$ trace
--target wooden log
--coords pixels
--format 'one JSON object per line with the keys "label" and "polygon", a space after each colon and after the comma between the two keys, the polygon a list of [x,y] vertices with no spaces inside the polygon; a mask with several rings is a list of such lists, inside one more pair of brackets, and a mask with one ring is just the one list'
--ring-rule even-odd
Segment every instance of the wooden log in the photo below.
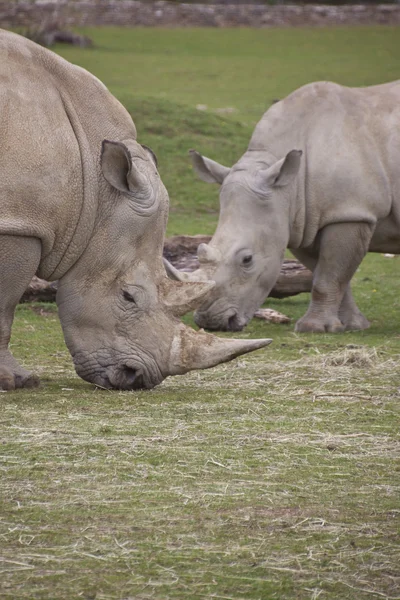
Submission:
{"label": "wooden log", "polygon": [[254,314],[254,318],[265,320],[269,322],[282,324],[280,323],[290,324],[292,319],[282,313],[273,309],[267,308],[259,308]]}
{"label": "wooden log", "polygon": [[32,280],[27,289],[24,293],[20,301],[21,302],[54,302],[55,300],[57,289],[57,282],[49,282],[39,278],[35,276]]}
{"label": "wooden log", "polygon": [[[200,243],[208,243],[212,237],[203,235],[189,236],[180,235],[171,237],[165,240],[164,251],[164,255],[177,269],[188,272],[191,272],[199,268],[199,263],[197,259],[197,249]],[[281,268],[281,272],[275,285],[270,293],[270,297],[277,298],[282,298],[295,295],[304,292],[311,292],[312,273],[296,260],[292,259],[285,259]],[[57,282],[48,282],[35,277],[22,297],[21,302],[29,302],[33,301],[44,302],[54,302],[57,289]]]}
{"label": "wooden log", "polygon": [[271,297],[279,299],[311,291],[312,283],[312,272],[310,271],[298,261],[294,259],[285,259],[282,265],[280,274],[276,282],[269,295]]}
{"label": "wooden log", "polygon": [[203,235],[190,236],[182,235],[165,238],[164,249],[164,257],[178,269],[187,272],[191,272],[199,268],[199,263],[197,257],[197,248],[202,243],[209,243],[211,237]]}

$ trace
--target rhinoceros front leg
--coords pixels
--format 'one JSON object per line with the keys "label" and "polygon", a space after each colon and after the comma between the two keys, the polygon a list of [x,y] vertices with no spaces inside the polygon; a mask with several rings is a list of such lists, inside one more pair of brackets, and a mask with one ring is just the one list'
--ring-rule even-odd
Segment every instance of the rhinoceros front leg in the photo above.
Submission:
{"label": "rhinoceros front leg", "polygon": [[358,309],[351,293],[350,280],[368,250],[369,244],[373,231],[373,226],[366,223],[339,223],[326,226],[321,233],[319,243],[319,250],[309,254],[308,264],[304,263],[308,258],[300,257],[300,253],[295,252],[299,259],[313,271],[313,282],[310,305],[307,312],[296,324],[296,332],[339,332],[348,329],[363,329],[369,326],[369,322]]}
{"label": "rhinoceros front leg", "polygon": [[[360,330],[368,328],[370,324],[367,318],[362,313],[357,306],[351,291],[351,285],[349,283],[343,296],[343,298],[339,308],[339,318],[344,327],[345,330]],[[314,273],[318,260],[318,255],[309,250],[301,249],[292,250],[292,252],[296,258],[310,270]]]}
{"label": "rhinoceros front leg", "polygon": [[40,262],[41,250],[41,244],[39,240],[31,237],[0,235],[0,389],[9,390],[21,387],[36,387],[39,383],[38,377],[23,369],[14,358],[8,348],[15,308],[22,295],[36,271]]}
{"label": "rhinoceros front leg", "polygon": [[345,330],[361,330],[369,328],[370,324],[368,320],[358,308],[352,294],[350,284],[348,284],[339,309],[339,317],[344,326]]}

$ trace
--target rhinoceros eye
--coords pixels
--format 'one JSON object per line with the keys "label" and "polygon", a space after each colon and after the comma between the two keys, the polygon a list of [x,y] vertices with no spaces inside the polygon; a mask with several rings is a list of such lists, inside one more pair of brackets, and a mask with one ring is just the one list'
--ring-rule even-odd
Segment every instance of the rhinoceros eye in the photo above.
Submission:
{"label": "rhinoceros eye", "polygon": [[251,254],[246,254],[242,259],[242,263],[244,266],[248,266],[252,263],[253,257]]}
{"label": "rhinoceros eye", "polygon": [[127,301],[131,303],[136,304],[136,302],[134,297],[132,294],[125,290],[123,290],[123,298]]}

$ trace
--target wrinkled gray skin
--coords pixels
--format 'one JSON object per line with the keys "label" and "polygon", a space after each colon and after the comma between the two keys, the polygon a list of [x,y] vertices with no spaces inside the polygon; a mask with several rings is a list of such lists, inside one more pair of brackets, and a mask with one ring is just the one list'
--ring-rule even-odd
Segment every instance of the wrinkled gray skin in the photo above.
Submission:
{"label": "wrinkled gray skin", "polygon": [[8,349],[15,306],[35,273],[46,280],[59,279],[57,301],[64,335],[78,374],[86,380],[103,387],[125,389],[151,388],[169,375],[184,373],[194,368],[206,368],[268,344],[271,340],[225,340],[185,327],[177,317],[193,308],[212,287],[212,283],[181,283],[168,280],[161,258],[168,207],[168,195],[159,177],[153,152],[136,142],[136,129],[128,113],[99,80],[84,70],[69,63],[47,50],[15,34],[0,30],[0,389],[37,386],[38,378],[20,366]]}
{"label": "wrinkled gray skin", "polygon": [[194,168],[203,181],[220,183],[220,214],[217,229],[209,245],[201,244],[197,252],[201,266],[190,278],[168,267],[171,277],[187,280],[213,279],[216,284],[194,316],[198,325],[211,329],[241,330],[263,302],[276,282],[286,247],[313,273],[311,300],[307,313],[295,324],[298,332],[335,332],[368,328],[369,323],[357,308],[350,289],[350,281],[367,251],[400,253],[400,82],[358,89],[343,87],[326,81],[304,86],[270,108],[257,125],[247,151],[231,169],[191,151]]}

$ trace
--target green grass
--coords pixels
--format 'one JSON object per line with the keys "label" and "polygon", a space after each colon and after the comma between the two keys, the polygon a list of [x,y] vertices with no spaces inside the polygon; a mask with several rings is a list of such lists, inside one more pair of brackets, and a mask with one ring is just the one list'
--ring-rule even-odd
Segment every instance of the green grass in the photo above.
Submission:
{"label": "green grass", "polygon": [[[340,336],[295,336],[290,327],[252,323],[250,334],[272,335],[275,343],[267,350],[210,370],[172,378],[150,392],[107,392],[94,388],[75,377],[53,306],[46,306],[39,315],[32,306],[19,306],[13,349],[28,367],[33,367],[42,375],[43,387],[40,391],[20,391],[2,396],[1,453],[2,483],[0,533],[2,541],[2,599],[45,598],[162,598],[307,599],[321,597],[336,599],[398,598],[398,439],[400,338],[388,333],[382,335],[377,322],[369,333]],[[284,302],[299,314],[305,303],[299,298]]]}
{"label": "green grass", "polygon": [[[240,337],[273,337],[272,346],[216,368],[169,379],[150,392],[109,392],[92,387],[75,375],[53,304],[18,306],[11,347],[23,364],[41,375],[42,389],[0,393],[0,599],[5,600],[115,600],[141,599],[372,600],[399,598],[399,468],[400,332],[399,259],[369,254],[354,277],[354,295],[361,309],[373,323],[368,331],[338,335],[295,335],[292,324],[307,310],[308,294],[266,304],[291,316],[292,325],[274,325],[254,319]],[[195,181],[186,154],[191,146],[229,165],[244,151],[254,123],[273,98],[282,96],[304,82],[324,78],[359,86],[397,77],[400,54],[397,29],[384,27],[322,30],[89,30],[97,45],[94,50],[59,49],[65,56],[95,72],[128,107],[137,125],[141,141],[153,147],[160,158],[160,171],[172,197],[169,233],[212,233],[218,216],[217,188]],[[239,111],[224,116],[194,108],[198,102],[213,108],[233,106]]]}
{"label": "green grass", "polygon": [[285,29],[178,29],[155,29],[139,28],[123,30],[110,27],[101,29],[84,29],[84,33],[93,39],[96,48],[84,51],[70,47],[58,48],[61,54],[69,60],[87,68],[104,81],[114,94],[125,102],[131,97],[144,95],[194,107],[199,104],[205,104],[211,109],[231,107],[237,110],[231,117],[253,126],[274,99],[283,97],[298,87],[311,81],[329,79],[345,85],[368,85],[399,78],[400,45],[397,27],[384,27]]}

